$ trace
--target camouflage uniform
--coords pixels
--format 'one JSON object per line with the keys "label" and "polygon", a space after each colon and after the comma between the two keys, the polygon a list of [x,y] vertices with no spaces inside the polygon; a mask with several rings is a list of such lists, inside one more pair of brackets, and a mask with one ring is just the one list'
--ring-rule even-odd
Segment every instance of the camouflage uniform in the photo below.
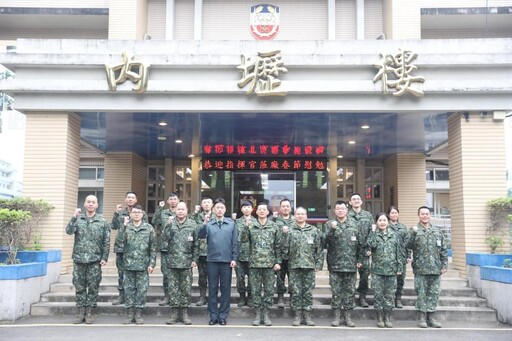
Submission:
{"label": "camouflage uniform", "polygon": [[[243,216],[235,221],[238,229],[239,242],[239,246],[238,261],[235,268],[237,280],[237,288],[238,292],[242,298],[246,296],[251,296],[250,283],[250,270],[249,266],[250,254],[250,245],[248,240],[243,243],[241,239],[243,230],[245,228],[246,218]],[[252,223],[255,223],[257,219],[251,216]],[[247,285],[245,280],[246,276],[248,280]]]}
{"label": "camouflage uniform", "polygon": [[[360,231],[353,221],[348,219],[342,224],[336,219],[327,222],[324,227],[324,241],[327,252],[327,261],[329,273],[329,280],[332,292],[332,298],[331,307],[333,310],[342,309],[353,309],[355,306],[355,286],[357,277],[357,263],[361,263],[362,255],[364,251],[363,242]],[[337,228],[333,229],[330,224],[334,221],[337,223]]]}
{"label": "camouflage uniform", "polygon": [[[114,251],[116,254],[116,267],[118,271],[118,289],[120,293],[120,297],[124,302],[124,289],[123,285],[124,277],[124,267],[123,252],[124,246],[123,241],[125,229],[124,222],[124,217],[130,217],[130,213],[128,208],[124,208],[121,212],[115,212],[112,219],[111,224],[111,230],[117,230],[114,247]],[[144,211],[142,222],[148,223],[148,217]]]}
{"label": "camouflage uniform", "polygon": [[402,251],[403,247],[399,235],[392,230],[388,228],[387,232],[385,233],[378,229],[374,232],[370,232],[367,243],[372,252],[372,263],[371,267],[374,296],[374,306],[376,310],[380,310],[391,311],[394,307],[395,294],[397,283],[397,278],[396,274],[402,270],[403,266],[403,256]]}
{"label": "camouflage uniform", "polygon": [[431,225],[427,229],[418,223],[418,231],[415,232],[411,229],[407,246],[413,253],[413,261],[412,265],[415,278],[415,289],[417,294],[416,311],[431,313],[435,312],[440,292],[440,277],[442,269],[447,269],[448,265],[448,256],[446,242],[444,235],[438,227]]}
{"label": "camouflage uniform", "polygon": [[150,224],[143,222],[139,227],[135,227],[132,222],[129,222],[123,234],[124,272],[125,304],[125,308],[144,308],[146,295],[149,284],[149,277],[147,269],[150,266],[154,267],[156,262],[156,241],[154,229]]}
{"label": "camouflage uniform", "polygon": [[294,223],[289,230],[287,238],[283,238],[284,242],[284,254],[288,256],[290,276],[289,287],[292,294],[291,299],[291,304],[292,310],[296,311],[300,310],[308,312],[312,310],[313,300],[312,292],[315,286],[315,270],[321,270],[323,266],[323,254],[322,237],[317,228],[307,223],[302,229]]}
{"label": "camouflage uniform", "polygon": [[276,224],[268,219],[265,225],[261,225],[257,220],[249,226],[243,229],[241,240],[243,242],[249,242],[250,246],[250,283],[254,306],[256,308],[262,309],[267,309],[271,307],[273,303],[273,296],[275,277],[273,266],[280,263],[282,254],[281,247],[281,232]]}
{"label": "camouflage uniform", "polygon": [[[282,262],[280,265],[281,269],[276,273],[277,277],[277,282],[276,286],[278,295],[282,295],[286,293],[287,289],[285,285],[285,279],[287,275],[289,281],[289,277],[288,256],[283,254],[282,257]],[[288,220],[281,216],[279,216],[274,220],[278,227],[282,229],[283,225],[289,227],[293,224],[295,220],[294,216],[290,215]],[[286,242],[287,235],[283,234],[283,238],[284,238],[283,242]]]}
{"label": "camouflage uniform", "polygon": [[[198,272],[198,284],[200,292],[201,298],[206,301],[207,284],[208,286],[207,277],[207,256],[208,252],[207,243],[207,239],[199,239],[199,256],[197,264]],[[205,213],[201,212],[192,216],[193,220],[197,223],[198,232],[201,229],[204,223]],[[213,216],[213,213],[210,211],[210,220]]]}
{"label": "camouflage uniform", "polygon": [[403,261],[403,265],[401,270],[401,274],[397,276],[397,287],[395,295],[395,299],[400,299],[402,295],[405,281],[407,266],[407,258],[411,258],[410,251],[406,247],[407,240],[409,235],[407,227],[399,222],[393,224],[390,220],[388,228],[392,230],[397,233],[400,240],[400,245],[401,245],[400,249]]}
{"label": "camouflage uniform", "polygon": [[360,235],[362,239],[362,243],[364,250],[362,254],[362,266],[358,268],[359,278],[359,284],[357,290],[360,294],[360,298],[365,298],[369,287],[369,277],[370,273],[369,262],[369,258],[365,252],[370,250],[366,243],[369,234],[371,230],[371,226],[374,220],[371,213],[362,209],[358,214],[352,209],[350,209],[347,216],[349,219],[353,220],[360,231]]}
{"label": "camouflage uniform", "polygon": [[157,250],[160,250],[161,256],[161,271],[163,276],[163,280],[164,300],[169,297],[169,275],[170,271],[168,261],[168,247],[167,243],[163,241],[162,234],[165,227],[170,217],[176,217],[176,213],[168,209],[164,209],[160,206],[155,213],[152,222],[155,229],[156,236]]}
{"label": "camouflage uniform", "polygon": [[66,233],[70,235],[75,235],[72,258],[74,262],[73,277],[73,283],[76,293],[76,307],[96,307],[99,288],[102,276],[100,261],[108,261],[110,238],[110,226],[107,220],[97,213],[93,217],[89,218],[85,215],[78,216],[71,219],[66,228]]}
{"label": "camouflage uniform", "polygon": [[198,253],[197,223],[188,217],[181,225],[176,218],[172,224],[167,224],[163,230],[162,239],[168,246],[168,252],[166,252],[167,262],[169,266],[169,284],[168,291],[170,295],[170,306],[176,308],[188,308],[190,304],[192,281],[192,273],[191,262],[197,262]]}

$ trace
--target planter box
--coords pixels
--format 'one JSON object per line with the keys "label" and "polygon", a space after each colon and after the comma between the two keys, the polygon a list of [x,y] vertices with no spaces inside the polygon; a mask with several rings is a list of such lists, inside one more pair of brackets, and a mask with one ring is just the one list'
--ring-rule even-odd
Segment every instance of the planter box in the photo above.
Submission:
{"label": "planter box", "polygon": [[475,253],[467,253],[466,256],[468,282],[470,287],[476,288],[478,292],[478,296],[485,298],[488,306],[496,310],[498,321],[512,325],[512,269],[500,267],[505,259],[512,259],[512,254],[497,254]]}
{"label": "planter box", "polygon": [[[0,320],[13,321],[17,319],[30,314],[30,309],[32,304],[38,302],[41,294],[49,291],[50,284],[57,282],[60,274],[61,254],[61,250],[51,250],[49,251],[22,251],[18,252],[17,257],[23,263],[19,264],[0,266]],[[0,252],[0,262],[4,262],[7,257],[6,252]]]}
{"label": "planter box", "polygon": [[512,258],[512,254],[500,254],[478,253],[466,253],[466,266],[468,282],[469,286],[476,289],[480,297],[482,297],[481,278],[481,267],[486,266],[495,266],[500,267],[505,259]]}
{"label": "planter box", "polygon": [[498,320],[501,322],[507,323],[512,325],[512,269],[510,268],[497,267],[493,266],[485,266],[481,268],[481,277],[482,295],[487,299],[487,303],[489,307],[496,309]]}

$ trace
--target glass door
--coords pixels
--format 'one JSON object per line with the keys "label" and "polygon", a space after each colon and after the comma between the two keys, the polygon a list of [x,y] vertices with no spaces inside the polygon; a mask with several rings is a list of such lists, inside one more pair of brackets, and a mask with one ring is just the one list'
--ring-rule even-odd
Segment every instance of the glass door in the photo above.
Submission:
{"label": "glass door", "polygon": [[264,201],[268,202],[271,210],[279,212],[280,201],[283,199],[290,199],[293,208],[295,205],[295,179],[293,173],[280,173],[246,172],[235,172],[233,178],[233,197],[232,202],[234,203],[233,211],[239,216],[241,215],[240,204],[244,199],[253,202],[255,212],[257,203]]}

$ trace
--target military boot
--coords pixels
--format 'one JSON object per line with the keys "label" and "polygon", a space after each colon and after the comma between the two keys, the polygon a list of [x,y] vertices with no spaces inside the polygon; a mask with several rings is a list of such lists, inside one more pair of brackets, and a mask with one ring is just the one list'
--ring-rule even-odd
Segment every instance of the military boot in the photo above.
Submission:
{"label": "military boot", "polygon": [[368,302],[366,300],[366,293],[360,293],[359,296],[359,305],[364,308],[368,308],[369,306]]}
{"label": "military boot", "polygon": [[265,326],[272,326],[272,322],[269,317],[268,314],[268,308],[264,308],[263,310],[262,308],[261,318]]}
{"label": "military boot", "polygon": [[249,291],[247,298],[247,306],[252,308],[254,306],[252,296],[252,295]]}
{"label": "military boot", "polygon": [[188,313],[188,308],[181,308],[181,310],[182,320],[185,325],[191,325],[192,323],[192,321]]}
{"label": "military boot", "polygon": [[352,310],[345,310],[344,316],[345,314],[345,319],[347,327],[355,327],[355,324],[351,319]]}
{"label": "military boot", "polygon": [[426,313],[424,312],[418,312],[419,320],[418,327],[423,328],[427,328],[428,326],[427,327],[426,317]]}
{"label": "military boot", "polygon": [[144,323],[142,316],[142,312],[143,308],[135,308],[135,315],[134,317],[135,323],[139,325]]}
{"label": "military boot", "polygon": [[383,328],[385,327],[384,316],[384,311],[382,310],[378,310],[376,311],[377,315],[377,321],[378,319],[377,325],[379,328]]}
{"label": "military boot", "polygon": [[334,309],[334,320],[331,322],[331,326],[335,327],[340,326],[341,322],[341,310],[339,309]]}
{"label": "military boot", "polygon": [[171,313],[168,320],[167,319],[166,324],[171,325],[175,324],[178,321],[179,317],[178,308],[171,308]]}
{"label": "military boot", "polygon": [[315,326],[315,322],[312,320],[311,315],[311,311],[307,311],[305,309],[303,313],[304,315],[305,324],[308,326]]}
{"label": "military boot", "polygon": [[127,313],[125,320],[124,319],[123,324],[131,324],[133,322],[134,318],[134,308],[131,307],[126,309]]}
{"label": "military boot", "polygon": [[238,307],[242,307],[247,305],[247,296],[245,292],[241,292],[240,295],[240,301],[237,305]]}
{"label": "military boot", "polygon": [[427,325],[434,328],[440,328],[443,326],[436,320],[435,319],[435,313],[433,312],[428,312],[427,315]]}
{"label": "military boot", "polygon": [[393,325],[390,319],[391,319],[391,310],[385,310],[384,313],[384,319],[385,327],[390,328],[394,327],[393,326]]}
{"label": "military boot", "polygon": [[401,309],[403,308],[403,305],[401,300],[401,296],[397,296],[395,300],[395,307]]}
{"label": "military boot", "polygon": [[278,293],[278,297],[277,306],[279,308],[283,308],[285,307],[284,298],[284,294],[282,293]]}
{"label": "military boot", "polygon": [[78,324],[82,323],[85,319],[85,308],[83,307],[77,307],[76,311],[76,315],[74,320],[73,322],[74,324]]}
{"label": "military boot", "polygon": [[300,326],[302,321],[302,310],[296,310],[295,313],[294,320],[292,322],[292,326]]}
{"label": "military boot", "polygon": [[112,305],[120,305],[125,303],[125,299],[124,290],[119,290],[119,295],[112,303]]}
{"label": "military boot", "polygon": [[257,308],[255,310],[255,318],[252,322],[252,325],[255,326],[259,326],[261,323],[262,318],[261,317],[261,309]]}
{"label": "military boot", "polygon": [[200,291],[200,298],[198,302],[197,301],[196,306],[202,306],[206,304],[206,288],[201,288]]}
{"label": "military boot", "polygon": [[93,323],[95,318],[94,311],[94,307],[87,307],[86,310],[85,323],[87,324],[91,324]]}
{"label": "military boot", "polygon": [[164,295],[163,301],[162,299],[159,303],[159,306],[165,306],[169,305],[169,297],[168,295]]}

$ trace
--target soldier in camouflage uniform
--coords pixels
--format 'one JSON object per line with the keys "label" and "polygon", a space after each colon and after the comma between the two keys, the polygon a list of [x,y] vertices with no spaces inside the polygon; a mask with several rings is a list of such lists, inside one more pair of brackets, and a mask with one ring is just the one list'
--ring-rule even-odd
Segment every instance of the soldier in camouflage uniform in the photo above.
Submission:
{"label": "soldier in camouflage uniform", "polygon": [[124,265],[124,275],[125,305],[127,312],[127,316],[123,323],[128,324],[134,322],[137,324],[143,324],[142,311],[144,309],[147,291],[149,287],[149,274],[153,272],[156,261],[156,239],[154,229],[149,223],[143,222],[142,218],[144,213],[143,208],[139,205],[134,205],[130,213],[130,217],[126,217],[124,222],[125,228],[123,236],[124,253],[123,257]]}
{"label": "soldier in camouflage uniform", "polygon": [[[206,295],[208,283],[207,278],[207,258],[208,252],[207,243],[206,239],[200,239],[199,244],[199,257],[197,266],[198,270],[198,283],[200,294],[200,298],[196,305],[197,306],[202,306],[206,304],[207,300],[207,295]],[[213,201],[211,197],[206,196],[201,199],[201,212],[196,208],[193,218],[197,224],[199,229],[207,224],[209,220],[212,216]]]}
{"label": "soldier in camouflage uniform", "polygon": [[369,257],[371,256],[371,252],[366,243],[373,221],[373,218],[371,213],[362,209],[363,202],[359,193],[353,193],[350,198],[350,204],[351,208],[348,213],[349,219],[353,220],[360,231],[360,234],[365,251],[362,255],[362,266],[358,268],[359,278],[359,284],[357,290],[359,293],[359,305],[364,308],[368,308],[369,304],[366,300],[366,296],[368,291],[370,270],[369,265]]}
{"label": "soldier in camouflage uniform", "polygon": [[[242,243],[241,238],[244,227],[249,220],[249,224],[256,222],[256,218],[252,217],[253,203],[250,201],[242,201],[241,205],[241,209],[243,216],[235,221],[236,224],[239,231],[239,246],[238,261],[235,268],[237,280],[237,289],[240,296],[240,302],[238,303],[238,307],[248,306],[253,307],[250,285],[250,271],[249,266],[250,246],[248,240]],[[233,214],[234,218],[236,218],[236,214]],[[247,283],[245,282],[247,277]]]}
{"label": "soldier in camouflage uniform", "polygon": [[259,326],[262,322],[267,326],[271,326],[272,323],[268,316],[268,311],[273,303],[273,295],[275,279],[275,271],[280,270],[281,257],[282,253],[281,246],[281,232],[277,225],[268,218],[269,210],[267,203],[259,203],[256,210],[257,220],[249,224],[248,219],[241,237],[242,242],[249,242],[250,246],[250,283],[254,306],[256,310],[256,316],[252,323],[255,326]]}
{"label": "soldier in camouflage uniform", "polygon": [[[281,269],[276,273],[277,277],[277,288],[278,300],[277,305],[280,309],[285,307],[284,299],[284,295],[287,290],[285,284],[287,276],[289,281],[288,259],[286,255],[282,254],[282,262],[280,265]],[[295,219],[291,212],[291,204],[290,200],[285,198],[280,201],[280,210],[281,214],[279,216],[277,212],[273,212],[273,221],[280,227],[282,231],[289,228],[293,223]],[[283,238],[286,238],[286,235],[283,235]]]}
{"label": "soldier in camouflage uniform", "polygon": [[377,325],[380,329],[384,327],[393,328],[390,318],[395,304],[395,295],[397,284],[397,275],[401,273],[403,267],[402,240],[395,231],[388,227],[389,223],[386,213],[379,213],[376,218],[376,225],[372,225],[372,230],[368,238],[368,245],[371,249],[372,255],[372,263],[371,267],[374,296],[374,306],[377,313],[377,317],[378,321]]}
{"label": "soldier in camouflage uniform", "polygon": [[403,261],[403,265],[401,273],[397,277],[397,289],[395,295],[395,307],[400,309],[404,307],[403,306],[401,298],[403,291],[405,280],[406,275],[407,263],[410,263],[412,260],[412,256],[411,251],[406,248],[406,245],[409,234],[409,232],[406,226],[399,222],[399,211],[397,207],[392,206],[388,209],[387,213],[389,220],[389,228],[396,232],[400,238],[401,252]]}
{"label": "soldier in camouflage uniform", "polygon": [[438,227],[431,225],[430,220],[430,208],[423,206],[418,209],[419,222],[417,226],[413,226],[408,240],[407,247],[413,251],[413,260],[412,265],[415,278],[415,289],[417,294],[416,309],[419,315],[419,327],[426,328],[429,326],[436,328],[441,328],[441,324],[435,320],[435,313],[440,292],[440,285],[441,275],[446,273],[448,265],[448,255],[445,237]]}
{"label": "soldier in camouflage uniform", "polygon": [[188,309],[190,305],[190,301],[192,284],[192,268],[196,267],[198,256],[198,246],[197,225],[195,221],[187,217],[187,208],[185,202],[179,202],[176,208],[176,218],[170,223],[166,225],[163,232],[162,239],[168,246],[168,251],[164,255],[169,258],[166,261],[169,267],[169,287],[171,314],[169,319],[166,323],[171,325],[180,320],[186,325],[190,325],[192,322],[189,316]]}
{"label": "soldier in camouflage uniform", "polygon": [[101,266],[106,265],[108,259],[110,238],[110,225],[102,216],[96,213],[98,202],[96,196],[90,195],[86,197],[84,204],[86,211],[85,215],[81,215],[81,209],[77,208],[72,219],[71,219],[66,228],[66,234],[75,236],[72,257],[74,263],[73,274],[73,283],[75,287],[77,312],[74,324],[82,323],[85,319],[86,324],[91,324],[94,320],[94,310],[97,305],[97,300],[99,287],[102,277]]}
{"label": "soldier in camouflage uniform", "polygon": [[311,313],[313,302],[313,298],[312,293],[315,286],[315,272],[321,270],[323,266],[323,252],[322,237],[320,231],[315,227],[306,223],[307,213],[303,207],[300,207],[295,210],[295,221],[289,229],[282,230],[284,234],[287,234],[287,239],[283,238],[284,244],[283,246],[284,254],[288,256],[288,263],[290,275],[289,288],[292,293],[291,300],[292,309],[295,313],[295,317],[292,323],[293,326],[300,326],[303,321],[308,326],[314,326],[315,324],[311,317]]}
{"label": "soldier in camouflage uniform", "polygon": [[355,288],[357,277],[357,270],[361,265],[364,249],[360,230],[354,222],[354,221],[347,218],[348,206],[345,201],[340,200],[336,202],[334,207],[335,219],[327,222],[324,227],[324,245],[327,250],[327,261],[329,273],[329,283],[331,287],[332,295],[331,307],[334,311],[335,317],[331,324],[334,328],[342,323],[342,314],[344,319],[344,323],[349,327],[356,327],[351,318],[351,313],[355,306]]}
{"label": "soldier in camouflage uniform", "polygon": [[168,210],[163,208],[165,204],[162,200],[159,204],[159,207],[153,215],[152,224],[155,230],[157,239],[157,247],[160,251],[161,257],[161,270],[163,277],[163,283],[164,299],[158,304],[161,306],[165,306],[169,304],[169,294],[168,290],[169,284],[169,266],[167,262],[168,245],[162,242],[161,235],[165,226],[170,220],[176,216],[176,208],[179,202],[179,198],[176,192],[171,192],[168,196],[167,202],[169,206]]}
{"label": "soldier in camouflage uniform", "polygon": [[[130,213],[132,208],[137,202],[137,194],[132,191],[126,192],[125,201],[127,207],[123,209],[122,205],[117,205],[116,209],[111,222],[111,230],[117,230],[114,247],[114,251],[116,254],[116,267],[118,271],[118,286],[119,296],[111,303],[114,305],[119,305],[124,303],[125,299],[125,294],[123,284],[124,273],[123,248],[123,242],[125,227],[124,222],[126,218],[130,218]],[[145,211],[142,218],[144,223],[148,223],[148,218]]]}

